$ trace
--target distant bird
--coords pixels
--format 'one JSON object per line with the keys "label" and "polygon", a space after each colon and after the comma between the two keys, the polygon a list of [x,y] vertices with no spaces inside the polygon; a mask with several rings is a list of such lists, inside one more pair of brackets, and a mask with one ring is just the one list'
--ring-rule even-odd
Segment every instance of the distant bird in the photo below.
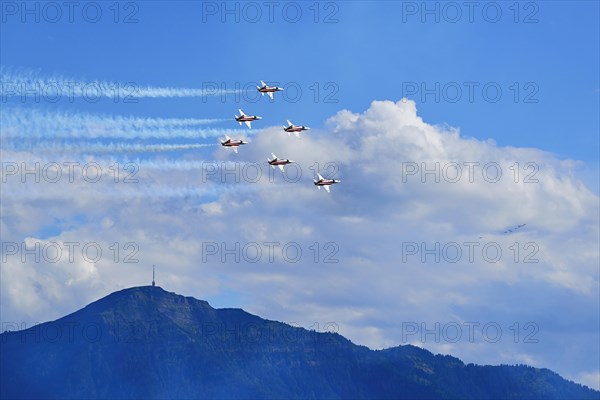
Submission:
{"label": "distant bird", "polygon": [[527,225],[528,224],[520,224],[515,227],[506,230],[502,233],[505,234],[512,233]]}

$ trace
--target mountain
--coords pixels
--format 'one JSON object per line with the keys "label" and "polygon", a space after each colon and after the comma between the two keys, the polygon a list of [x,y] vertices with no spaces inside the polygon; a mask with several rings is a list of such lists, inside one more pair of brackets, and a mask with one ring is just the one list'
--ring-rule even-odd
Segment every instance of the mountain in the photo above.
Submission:
{"label": "mountain", "polygon": [[376,351],[354,344],[338,334],[320,333],[261,318],[239,309],[214,309],[207,302],[167,292],[159,287],[147,286],[132,288],[113,293],[68,316],[21,331],[0,334],[0,398],[137,398],[223,398],[234,399],[283,398],[288,399],[335,398],[485,399],[600,399],[600,393],[566,380],[550,370],[521,366],[488,366],[466,365],[455,357],[438,355],[410,345]]}

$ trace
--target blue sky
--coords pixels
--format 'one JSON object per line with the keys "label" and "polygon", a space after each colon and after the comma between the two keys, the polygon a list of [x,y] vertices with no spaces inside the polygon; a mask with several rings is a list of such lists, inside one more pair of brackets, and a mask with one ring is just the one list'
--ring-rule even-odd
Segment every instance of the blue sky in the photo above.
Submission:
{"label": "blue sky", "polygon": [[[459,126],[465,135],[481,138],[494,138],[499,144],[540,147],[565,157],[594,162],[598,160],[598,92],[600,85],[598,74],[598,4],[594,2],[567,3],[563,2],[535,3],[537,8],[521,5],[517,24],[514,10],[507,4],[500,6],[502,16],[497,23],[486,22],[483,5],[473,10],[473,23],[469,23],[469,9],[462,7],[459,22],[452,23],[452,10],[439,6],[439,23],[435,23],[436,15],[425,15],[426,23],[421,22],[421,9],[414,15],[403,2],[382,2],[375,7],[363,2],[345,2],[333,7],[321,3],[319,20],[333,13],[336,23],[314,23],[314,11],[309,4],[302,5],[303,17],[296,23],[287,22],[283,13],[284,3],[274,11],[274,23],[268,22],[268,8],[261,6],[262,17],[256,24],[250,21],[252,9],[239,5],[239,23],[230,15],[204,15],[202,2],[185,2],[169,7],[160,2],[141,2],[136,9],[122,7],[120,19],[132,12],[139,23],[113,23],[114,13],[105,6],[103,16],[97,24],[88,23],[75,11],[75,23],[68,24],[66,11],[59,23],[23,24],[10,14],[2,28],[4,38],[16,37],[20,40],[3,40],[3,65],[36,68],[80,78],[135,82],[141,85],[195,87],[205,82],[246,83],[260,79],[284,82],[302,82],[304,91],[302,101],[272,114],[275,121],[291,114],[303,116],[307,124],[318,125],[339,108],[364,109],[372,99],[399,99],[406,82],[424,83],[426,88],[456,82],[465,90],[455,104],[430,95],[422,102],[419,93],[413,97],[427,121]],[[142,107],[128,107],[127,112],[154,115],[157,110],[164,116],[221,115],[228,117],[235,108],[223,107],[220,101],[207,104],[187,101],[168,108],[155,101],[149,101]],[[338,84],[337,104],[310,101],[310,84],[331,82]],[[488,82],[499,83],[503,96],[496,104],[485,101],[481,89]],[[465,82],[477,82],[473,103],[469,101]],[[528,94],[538,103],[524,103]],[[514,97],[517,86],[520,91],[515,104]],[[536,86],[524,87],[530,81]]]}
{"label": "blue sky", "polygon": [[[51,263],[26,261],[2,251],[8,260],[2,270],[2,320],[31,323],[56,318],[119,288],[146,283],[149,264],[157,264],[164,289],[205,299],[217,307],[241,307],[267,318],[294,322],[306,327],[336,320],[340,333],[359,343],[378,348],[402,344],[403,323],[496,322],[508,333],[515,322],[538,324],[539,343],[515,343],[507,333],[501,342],[412,342],[436,352],[451,353],[471,363],[524,363],[550,368],[565,376],[598,388],[599,277],[598,190],[600,66],[598,2],[478,2],[469,22],[469,9],[458,3],[414,2],[278,2],[271,23],[265,3],[226,3],[235,13],[222,16],[223,2],[121,2],[116,23],[112,3],[84,3],[102,10],[98,23],[90,23],[77,8],[71,23],[66,9],[55,24],[39,2],[40,23],[33,14],[21,15],[21,3],[2,2],[1,55],[3,93],[1,118],[3,163],[97,162],[110,175],[110,165],[135,162],[139,184],[72,182],[22,184],[13,174],[3,181],[2,241],[16,243],[85,241],[102,244],[105,254],[116,240],[124,256],[127,242],[138,246],[137,263],[80,260]],[[58,102],[6,94],[14,79],[85,84],[96,81],[182,94],[183,90],[251,85],[241,96],[142,95],[133,102],[103,98],[93,102],[64,95]],[[515,241],[520,249],[517,263],[507,256],[499,263],[461,261],[457,264],[416,256],[402,262],[403,244],[468,242],[472,240],[499,242],[505,255],[513,255]],[[217,176],[202,180],[202,163],[232,163],[240,169],[273,153],[297,160],[304,177],[295,185],[275,173],[273,181],[235,183]],[[305,256],[298,264],[277,256],[277,262],[222,262],[219,256],[202,263],[206,243],[260,243],[273,241],[301,243]],[[504,173],[501,182],[437,182],[406,174],[407,166],[455,162],[499,163]],[[334,162],[341,182],[330,195],[314,190],[310,181],[312,163]],[[250,138],[236,156],[214,145],[224,133]],[[261,80],[286,86],[272,101],[258,97],[253,86]],[[314,128],[297,141],[280,132],[286,119]],[[238,109],[264,117],[248,131],[231,119]],[[339,264],[322,263],[329,242],[337,243]],[[538,184],[523,184],[526,163],[536,164]],[[539,261],[532,265],[522,261],[536,245]],[[520,163],[520,182],[511,181],[510,165]],[[502,235],[503,230],[527,222],[527,227],[512,235]],[[320,243],[319,262],[312,262],[313,242]],[[263,15],[254,23],[252,7],[258,7]],[[423,3],[440,14],[426,14]],[[303,15],[292,24],[297,8]],[[494,102],[498,87],[503,94]],[[495,9],[502,14],[493,22]]]}

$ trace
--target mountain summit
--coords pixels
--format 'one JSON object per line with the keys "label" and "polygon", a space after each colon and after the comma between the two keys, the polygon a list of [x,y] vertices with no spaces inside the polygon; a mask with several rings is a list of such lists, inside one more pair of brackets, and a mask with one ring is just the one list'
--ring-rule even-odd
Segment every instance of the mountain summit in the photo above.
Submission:
{"label": "mountain summit", "polygon": [[410,345],[375,351],[356,345],[338,334],[315,332],[258,317],[239,309],[214,309],[207,302],[164,291],[161,287],[146,286],[126,289],[109,295],[68,316],[21,331],[0,334],[0,398],[246,398],[374,398],[553,399],[599,399],[600,393],[566,380],[550,370],[521,366],[486,366],[466,365],[455,357],[437,355]]}

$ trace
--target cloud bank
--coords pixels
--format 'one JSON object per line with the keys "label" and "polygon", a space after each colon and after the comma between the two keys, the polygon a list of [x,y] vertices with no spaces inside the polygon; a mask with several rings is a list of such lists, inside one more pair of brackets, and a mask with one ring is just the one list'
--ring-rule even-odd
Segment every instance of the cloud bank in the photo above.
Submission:
{"label": "cloud bank", "polygon": [[[314,129],[298,138],[288,136],[277,127],[263,129],[237,156],[219,147],[210,158],[244,164],[260,162],[272,154],[297,161],[296,169],[284,175],[265,166],[257,181],[247,175],[214,176],[204,182],[194,168],[139,168],[140,186],[207,188],[202,194],[191,191],[181,196],[125,196],[125,185],[111,184],[101,190],[114,193],[114,198],[98,198],[96,187],[83,180],[53,184],[50,190],[63,193],[58,203],[52,196],[10,196],[24,189],[19,179],[3,182],[2,242],[36,243],[96,242],[106,255],[95,261],[74,251],[74,262],[65,257],[56,262],[10,255],[3,248],[2,289],[2,316],[7,321],[43,321],[59,317],[115,289],[148,283],[152,264],[158,265],[158,283],[166,289],[208,300],[215,306],[238,306],[264,317],[319,330],[335,329],[355,342],[377,348],[410,343],[482,364],[523,363],[546,367],[592,386],[598,374],[599,340],[599,198],[577,178],[574,162],[534,148],[499,147],[491,140],[483,141],[461,136],[459,129],[428,124],[418,116],[414,101],[375,101],[362,114],[343,109],[329,119],[324,129]],[[316,190],[311,181],[316,171],[343,181],[328,193]],[[35,154],[4,150],[4,161],[35,159]],[[136,263],[124,263],[128,242],[137,245]],[[520,224],[526,224],[512,234],[503,232]],[[121,252],[116,259],[112,248],[116,242]]]}

